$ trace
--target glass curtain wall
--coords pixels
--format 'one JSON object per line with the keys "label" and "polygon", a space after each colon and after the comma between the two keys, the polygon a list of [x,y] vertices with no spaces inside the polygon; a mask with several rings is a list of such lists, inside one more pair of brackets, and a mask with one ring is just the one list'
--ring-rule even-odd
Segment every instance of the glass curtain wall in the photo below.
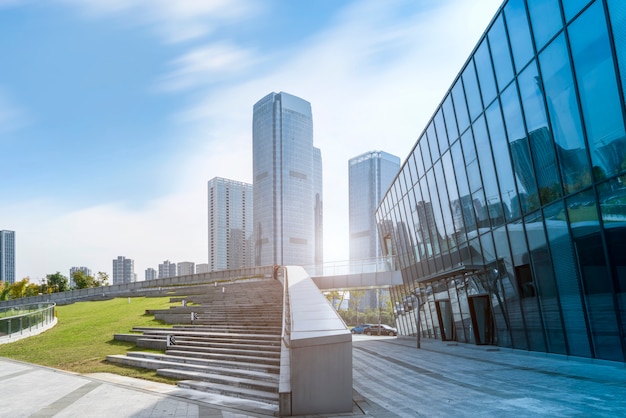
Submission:
{"label": "glass curtain wall", "polygon": [[404,283],[391,291],[398,328],[402,334],[477,344],[493,344],[513,348],[625,362],[626,344],[626,198],[626,142],[624,94],[626,79],[626,3],[620,0],[511,0],[505,1],[417,141],[377,211],[377,222],[386,255],[398,255]]}

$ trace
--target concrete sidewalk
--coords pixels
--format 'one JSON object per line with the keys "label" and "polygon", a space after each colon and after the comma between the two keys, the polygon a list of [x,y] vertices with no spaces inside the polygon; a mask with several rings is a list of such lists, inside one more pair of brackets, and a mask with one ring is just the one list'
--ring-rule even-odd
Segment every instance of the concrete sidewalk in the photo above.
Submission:
{"label": "concrete sidewalk", "polygon": [[578,359],[569,360],[561,356],[532,353],[489,346],[449,343],[430,340],[422,341],[421,349],[415,348],[417,340],[382,337],[377,338],[356,336],[353,340],[353,388],[362,399],[356,403],[369,415],[379,417],[557,417],[609,417],[626,416],[626,369],[623,363],[585,361]]}
{"label": "concrete sidewalk", "polygon": [[[626,369],[622,363],[595,363],[552,356],[488,347],[424,340],[420,350],[415,348],[416,339],[353,336],[353,369],[354,407],[352,413],[338,416],[397,417],[437,416],[468,417],[556,417],[589,416],[607,417],[626,416]],[[278,408],[263,403],[223,397],[177,387],[107,374],[80,375],[0,358],[0,417],[214,417],[274,417]]]}

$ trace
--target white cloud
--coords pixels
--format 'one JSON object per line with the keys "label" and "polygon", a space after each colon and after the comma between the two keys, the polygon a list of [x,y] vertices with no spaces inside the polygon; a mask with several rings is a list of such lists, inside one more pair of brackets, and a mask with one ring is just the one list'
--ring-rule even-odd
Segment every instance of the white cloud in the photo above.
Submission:
{"label": "white cloud", "polygon": [[175,68],[164,77],[160,84],[166,90],[180,90],[213,84],[226,81],[235,76],[242,73],[255,64],[257,60],[251,51],[240,48],[230,43],[224,42],[217,42],[189,51],[169,64]]}
{"label": "white cloud", "polygon": [[93,18],[102,16],[107,17],[118,15],[123,15],[142,25],[147,25],[167,42],[172,43],[194,39],[213,32],[215,28],[248,18],[256,12],[257,6],[249,0],[186,0],[182,1],[158,0],[57,0],[64,3],[70,4],[80,9],[85,15]]}

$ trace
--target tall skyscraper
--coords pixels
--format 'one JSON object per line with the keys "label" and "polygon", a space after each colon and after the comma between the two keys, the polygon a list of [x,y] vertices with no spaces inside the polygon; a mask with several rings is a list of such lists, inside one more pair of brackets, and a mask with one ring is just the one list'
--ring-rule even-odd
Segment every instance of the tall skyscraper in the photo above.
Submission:
{"label": "tall skyscraper", "polygon": [[136,275],[134,272],[134,260],[127,258],[123,256],[119,256],[113,260],[113,285],[118,284],[136,282]]}
{"label": "tall skyscraper", "polygon": [[15,232],[7,230],[0,230],[0,281],[7,283],[15,283]]}
{"label": "tall skyscraper", "polygon": [[173,277],[177,276],[177,268],[176,263],[170,262],[169,260],[165,260],[163,263],[159,264],[158,269],[158,278],[162,278]]}
{"label": "tall skyscraper", "polygon": [[69,275],[70,287],[73,287],[72,288],[76,286],[73,276],[75,272],[82,271],[85,275],[86,276],[92,276],[92,272],[90,268],[83,266],[79,266],[81,267],[71,267],[69,271]]}
{"label": "tall skyscraper", "polygon": [[267,95],[255,104],[253,110],[253,166],[255,265],[289,264],[304,265],[323,262],[322,231],[323,210],[322,187],[322,163],[320,150],[313,146],[313,123],[310,103],[293,95],[282,92]]}
{"label": "tall skyscraper", "polygon": [[349,160],[349,212],[350,260],[359,260],[379,257],[382,255],[375,213],[384,195],[396,176],[400,168],[400,161],[398,157],[382,151],[370,151],[355,157]]}
{"label": "tall skyscraper", "polygon": [[253,185],[229,179],[215,177],[208,182],[208,271],[213,271],[246,267],[254,266],[252,237],[253,227]]}

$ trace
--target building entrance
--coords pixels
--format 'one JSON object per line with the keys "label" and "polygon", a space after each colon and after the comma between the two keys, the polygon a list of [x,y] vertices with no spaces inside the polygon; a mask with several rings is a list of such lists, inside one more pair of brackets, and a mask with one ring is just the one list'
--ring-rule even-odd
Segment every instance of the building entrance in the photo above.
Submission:
{"label": "building entrance", "polygon": [[494,325],[490,300],[488,295],[468,296],[474,340],[477,345],[488,345],[494,343]]}
{"label": "building entrance", "polygon": [[456,334],[454,324],[452,311],[452,307],[449,300],[440,300],[436,301],[436,305],[437,315],[438,315],[442,341],[452,341],[456,340]]}

